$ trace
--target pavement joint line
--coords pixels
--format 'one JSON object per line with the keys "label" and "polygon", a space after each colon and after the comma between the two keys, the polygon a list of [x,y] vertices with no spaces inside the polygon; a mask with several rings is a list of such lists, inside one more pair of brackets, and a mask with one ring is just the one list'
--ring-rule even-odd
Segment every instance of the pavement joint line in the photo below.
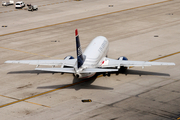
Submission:
{"label": "pavement joint line", "polygon": [[[37,105],[38,105],[46,107],[50,107],[49,108],[51,107],[44,105],[32,102],[27,101],[23,101],[25,102]],[[3,97],[16,100],[21,100],[16,98],[15,98],[3,95],[0,95],[2,97]]]}
{"label": "pavement joint line", "polygon": [[13,51],[20,52],[33,55],[47,57],[48,58],[61,59],[63,58],[57,58],[45,55],[42,55],[30,52],[23,51],[19,50],[13,49],[2,47],[0,45],[0,48]]}
{"label": "pavement joint line", "polygon": [[[173,1],[171,0],[167,0],[165,1],[159,2],[145,5],[131,8],[126,9],[112,12],[101,14],[88,17],[77,19],[63,22],[59,23],[57,23],[49,25],[42,26],[40,27],[32,28],[24,30],[13,32],[0,35],[0,36],[4,36],[8,35],[15,34],[28,31],[39,29],[53,26],[64,24],[72,22],[74,22],[87,19],[93,18],[101,16],[103,16],[116,13],[121,12],[122,12],[135,9],[145,7],[154,5],[163,3]],[[47,5],[42,5],[45,6]]]}
{"label": "pavement joint line", "polygon": [[24,53],[29,54],[40,56],[51,58],[49,57],[51,56],[41,55],[35,53],[23,51],[19,50],[6,48],[4,47],[0,47],[0,48],[9,50],[14,51],[20,52]]}

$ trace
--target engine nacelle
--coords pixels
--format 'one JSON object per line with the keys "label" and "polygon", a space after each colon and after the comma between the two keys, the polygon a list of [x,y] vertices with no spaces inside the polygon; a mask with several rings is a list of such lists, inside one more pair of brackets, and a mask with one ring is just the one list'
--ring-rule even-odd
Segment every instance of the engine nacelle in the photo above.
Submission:
{"label": "engine nacelle", "polygon": [[[74,57],[69,55],[70,56],[67,56],[63,59],[65,60],[76,59]],[[69,68],[69,66],[67,66],[63,64],[62,63],[61,68]]]}
{"label": "engine nacelle", "polygon": [[[127,69],[127,67],[121,66],[119,70],[119,72],[124,73]],[[122,56],[117,59],[119,60],[123,60],[121,61],[125,60],[128,60],[126,57]]]}
{"label": "engine nacelle", "polygon": [[117,59],[119,60],[128,60],[126,57],[122,56]]}
{"label": "engine nacelle", "polygon": [[69,55],[70,56],[67,56],[63,59],[65,60],[76,59],[74,57]]}

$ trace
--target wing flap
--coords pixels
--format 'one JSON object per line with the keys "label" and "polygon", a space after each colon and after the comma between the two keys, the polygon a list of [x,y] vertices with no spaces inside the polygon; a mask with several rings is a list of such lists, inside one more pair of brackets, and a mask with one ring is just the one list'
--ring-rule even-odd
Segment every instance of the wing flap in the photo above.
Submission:
{"label": "wing flap", "polygon": [[[75,73],[75,72],[74,68],[35,68],[35,70],[45,71],[54,72],[58,72],[71,73]],[[89,73],[104,72],[111,72],[118,71],[118,69],[108,69],[94,68],[89,68],[85,69],[79,72],[82,73]]]}
{"label": "wing flap", "polygon": [[111,72],[118,71],[118,69],[110,69],[96,68],[86,68],[88,69],[84,69],[84,70],[80,72],[83,73],[89,73],[102,72]]}
{"label": "wing flap", "polygon": [[35,68],[35,70],[45,71],[54,72],[58,72],[71,73],[75,73],[74,68]]}

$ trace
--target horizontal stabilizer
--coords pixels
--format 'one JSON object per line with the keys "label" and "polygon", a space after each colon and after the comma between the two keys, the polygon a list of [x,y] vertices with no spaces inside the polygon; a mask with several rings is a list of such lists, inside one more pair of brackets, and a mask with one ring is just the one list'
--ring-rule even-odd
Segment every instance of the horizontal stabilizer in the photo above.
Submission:
{"label": "horizontal stabilizer", "polygon": [[[71,73],[75,73],[74,68],[35,68],[35,70],[45,71],[54,72],[58,72]],[[84,71],[80,71],[80,73],[90,73],[93,72],[91,73],[102,72],[114,72],[119,70],[117,69],[108,69],[94,68],[88,68],[86,69],[82,70]]]}
{"label": "horizontal stabilizer", "polygon": [[100,72],[114,72],[119,70],[117,69],[109,69],[95,68],[89,68],[85,69],[79,73],[90,73],[93,72],[91,73]]}
{"label": "horizontal stabilizer", "polygon": [[74,68],[35,68],[35,70],[45,71],[54,72],[58,72],[71,73],[75,73]]}

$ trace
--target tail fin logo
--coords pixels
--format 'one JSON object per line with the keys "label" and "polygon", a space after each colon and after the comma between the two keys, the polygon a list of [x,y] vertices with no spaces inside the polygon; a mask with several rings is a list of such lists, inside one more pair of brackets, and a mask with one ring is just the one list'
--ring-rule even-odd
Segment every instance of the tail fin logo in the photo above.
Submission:
{"label": "tail fin logo", "polygon": [[82,55],[82,51],[80,46],[79,45],[78,52],[78,57]]}

